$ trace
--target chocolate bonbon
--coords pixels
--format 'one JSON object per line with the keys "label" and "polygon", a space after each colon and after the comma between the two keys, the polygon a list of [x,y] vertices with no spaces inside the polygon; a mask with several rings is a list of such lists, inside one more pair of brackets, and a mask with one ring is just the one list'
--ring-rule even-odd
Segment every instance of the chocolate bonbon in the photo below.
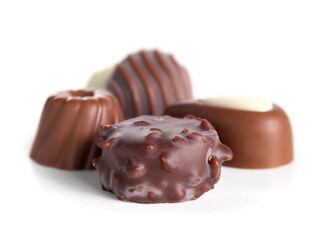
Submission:
{"label": "chocolate bonbon", "polygon": [[116,124],[103,126],[97,144],[102,150],[102,156],[93,160],[93,164],[96,168],[100,176],[100,181],[104,189],[113,193],[121,200],[142,203],[159,203],[178,202],[196,199],[208,190],[212,189],[220,177],[220,169],[223,162],[232,159],[232,151],[220,142],[217,133],[210,123],[206,120],[189,116],[182,119],[165,116],[140,116]]}
{"label": "chocolate bonbon", "polygon": [[114,123],[123,120],[123,113],[115,97],[109,92],[105,90],[78,90],[74,91],[65,91],[54,94],[47,99],[42,114],[37,133],[31,152],[31,158],[42,165],[69,170],[94,169],[91,164],[91,159],[98,156],[101,153],[95,144],[95,138],[97,137],[100,125],[106,123]]}
{"label": "chocolate bonbon", "polygon": [[199,117],[205,118],[211,122],[217,131],[222,142],[232,149],[234,156],[231,162],[225,162],[225,166],[256,169],[277,167],[291,162],[293,158],[293,153],[292,132],[289,120],[283,109],[272,103],[258,98],[240,97],[227,97],[223,98],[213,98],[205,100],[191,101],[176,104],[166,109],[165,114],[177,117],[182,117],[188,114],[193,114]]}
{"label": "chocolate bonbon", "polygon": [[131,54],[114,68],[107,69],[94,75],[88,86],[91,87],[99,87],[103,86],[113,93],[118,99],[123,109],[126,118],[129,118],[145,114],[154,115],[162,115],[166,107],[174,103],[192,98],[192,93],[189,75],[185,69],[175,59],[172,55],[162,53],[157,50],[153,51],[141,51],[134,54]]}

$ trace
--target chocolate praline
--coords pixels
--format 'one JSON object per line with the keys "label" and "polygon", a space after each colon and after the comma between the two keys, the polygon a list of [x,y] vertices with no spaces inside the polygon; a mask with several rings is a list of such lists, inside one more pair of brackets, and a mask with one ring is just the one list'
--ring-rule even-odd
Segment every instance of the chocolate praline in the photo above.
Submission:
{"label": "chocolate praline", "polygon": [[157,50],[149,51],[143,50],[129,55],[114,67],[109,68],[101,72],[94,75],[88,85],[90,87],[100,87],[108,89],[118,98],[119,102],[123,109],[126,118],[136,117],[142,115],[162,115],[166,107],[174,103],[192,98],[192,92],[190,78],[185,68],[178,63],[172,55],[161,52]]}
{"label": "chocolate praline", "polygon": [[51,167],[68,170],[73,170],[94,169],[91,164],[91,159],[98,156],[101,150],[96,147],[95,142],[101,124],[107,123],[111,124],[123,120],[123,114],[116,98],[109,92],[105,90],[84,90],[72,90],[59,92],[52,95],[46,101],[42,114],[38,129],[31,152],[31,158],[40,164]]}
{"label": "chocolate praline", "polygon": [[142,116],[111,125],[104,125],[98,140],[98,145],[102,150],[102,155],[92,161],[100,176],[100,182],[104,189],[113,193],[121,200],[142,203],[166,203],[179,202],[196,199],[208,190],[212,189],[220,177],[221,166],[224,161],[232,160],[232,151],[220,142],[217,133],[210,123],[206,120],[189,116],[182,119],[165,116],[158,117],[154,116]]}
{"label": "chocolate praline", "polygon": [[[293,152],[292,131],[290,122],[287,115],[282,108],[275,104],[262,104],[262,111],[253,110],[253,106],[258,100],[252,99],[251,109],[237,109],[229,107],[225,107],[227,102],[223,102],[217,101],[218,104],[209,103],[201,100],[195,101],[191,101],[175,104],[166,109],[165,113],[174,117],[182,117],[188,114],[193,114],[199,117],[205,118],[211,122],[217,131],[222,142],[232,149],[234,156],[232,161],[227,162],[223,165],[234,167],[256,169],[277,167],[289,163],[293,160]],[[239,102],[240,99],[233,99]],[[219,106],[220,103],[225,106]],[[239,104],[236,101],[235,105]]]}

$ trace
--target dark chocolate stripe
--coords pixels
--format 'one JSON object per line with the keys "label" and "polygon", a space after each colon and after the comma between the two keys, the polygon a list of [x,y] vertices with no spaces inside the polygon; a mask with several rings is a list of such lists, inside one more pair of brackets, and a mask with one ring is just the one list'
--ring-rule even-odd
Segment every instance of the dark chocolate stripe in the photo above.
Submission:
{"label": "dark chocolate stripe", "polygon": [[189,75],[187,71],[184,67],[180,67],[182,68],[183,75],[184,75],[183,79],[184,79],[186,83],[185,87],[186,99],[191,99],[192,97],[192,90],[191,83]]}
{"label": "dark chocolate stripe", "polygon": [[186,81],[186,78],[183,71],[181,66],[176,62],[175,58],[171,55],[169,55],[169,56],[172,61],[172,62],[176,68],[179,74],[181,82],[180,84],[183,88],[183,91],[185,94],[186,95],[185,98],[188,98],[189,94],[192,94],[188,92],[191,91],[191,90],[188,85],[188,81]]}
{"label": "dark chocolate stripe", "polygon": [[154,115],[156,114],[156,109],[155,111],[156,106],[156,102],[155,93],[153,87],[153,86],[150,82],[148,77],[146,75],[142,68],[134,58],[132,55],[129,55],[128,58],[131,64],[140,77],[144,84],[146,88],[146,92],[150,103],[150,106],[151,114]]}
{"label": "dark chocolate stripe", "polygon": [[120,63],[117,67],[118,69],[123,75],[126,81],[132,92],[133,98],[134,98],[134,102],[136,113],[137,116],[142,114],[141,107],[141,103],[140,96],[138,90],[138,89],[134,80],[125,67],[123,67]]}
{"label": "dark chocolate stripe", "polygon": [[125,100],[125,96],[123,92],[121,87],[119,86],[117,81],[110,81],[107,86],[107,87],[111,89],[108,90],[112,90],[113,94],[117,96],[122,108],[122,109],[125,114],[127,110],[127,106]]}
{"label": "dark chocolate stripe", "polygon": [[170,69],[167,63],[161,53],[157,50],[155,50],[155,55],[157,58],[159,62],[163,68],[166,72],[170,79],[171,80],[175,95],[176,95],[176,98],[179,102],[182,99],[180,95],[180,90],[179,92],[178,84],[176,78]]}
{"label": "dark chocolate stripe", "polygon": [[154,66],[152,62],[147,55],[148,54],[144,51],[141,51],[141,54],[143,59],[145,63],[151,71],[153,74],[155,78],[159,84],[163,95],[164,97],[164,104],[166,108],[172,101],[170,97],[169,96],[169,90],[166,85],[160,74],[157,70],[155,66]]}

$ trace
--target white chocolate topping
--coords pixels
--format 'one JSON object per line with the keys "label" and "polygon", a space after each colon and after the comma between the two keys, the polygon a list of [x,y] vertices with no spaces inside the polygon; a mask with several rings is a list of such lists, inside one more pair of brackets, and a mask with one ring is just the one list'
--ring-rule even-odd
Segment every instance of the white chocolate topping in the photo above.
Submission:
{"label": "white chocolate topping", "polygon": [[96,73],[92,76],[88,84],[87,85],[88,88],[92,88],[105,89],[108,81],[115,70],[115,66],[113,66],[106,69]]}
{"label": "white chocolate topping", "polygon": [[273,107],[273,103],[267,100],[258,97],[244,96],[226,96],[222,97],[218,97],[210,98],[202,100],[203,102],[216,106],[233,109],[251,111],[259,112],[263,112],[270,111]]}

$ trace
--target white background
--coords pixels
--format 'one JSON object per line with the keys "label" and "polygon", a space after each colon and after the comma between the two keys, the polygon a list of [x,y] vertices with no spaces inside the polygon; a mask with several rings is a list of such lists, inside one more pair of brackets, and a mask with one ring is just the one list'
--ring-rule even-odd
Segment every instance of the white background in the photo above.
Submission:
{"label": "white background", "polygon": [[[318,137],[317,91],[318,69],[318,2],[302,0],[230,1],[73,1],[1,1],[0,6],[0,114],[1,118],[0,131],[1,160],[0,179],[0,239],[144,239],[287,239],[291,237],[306,239],[317,239],[317,216],[318,212],[317,183],[318,159],[317,155]],[[41,167],[30,160],[28,156],[44,102],[49,94],[61,90],[82,88],[94,72],[113,64],[124,58],[127,54],[144,48],[149,49],[155,48],[172,53],[189,71],[192,79],[195,96],[199,98],[221,95],[253,95],[265,97],[282,106],[290,117],[294,130],[295,162],[286,166],[269,170],[243,170],[223,167],[221,179],[214,189],[195,201],[178,204],[145,205],[121,202],[100,189],[96,172],[70,172]]]}

